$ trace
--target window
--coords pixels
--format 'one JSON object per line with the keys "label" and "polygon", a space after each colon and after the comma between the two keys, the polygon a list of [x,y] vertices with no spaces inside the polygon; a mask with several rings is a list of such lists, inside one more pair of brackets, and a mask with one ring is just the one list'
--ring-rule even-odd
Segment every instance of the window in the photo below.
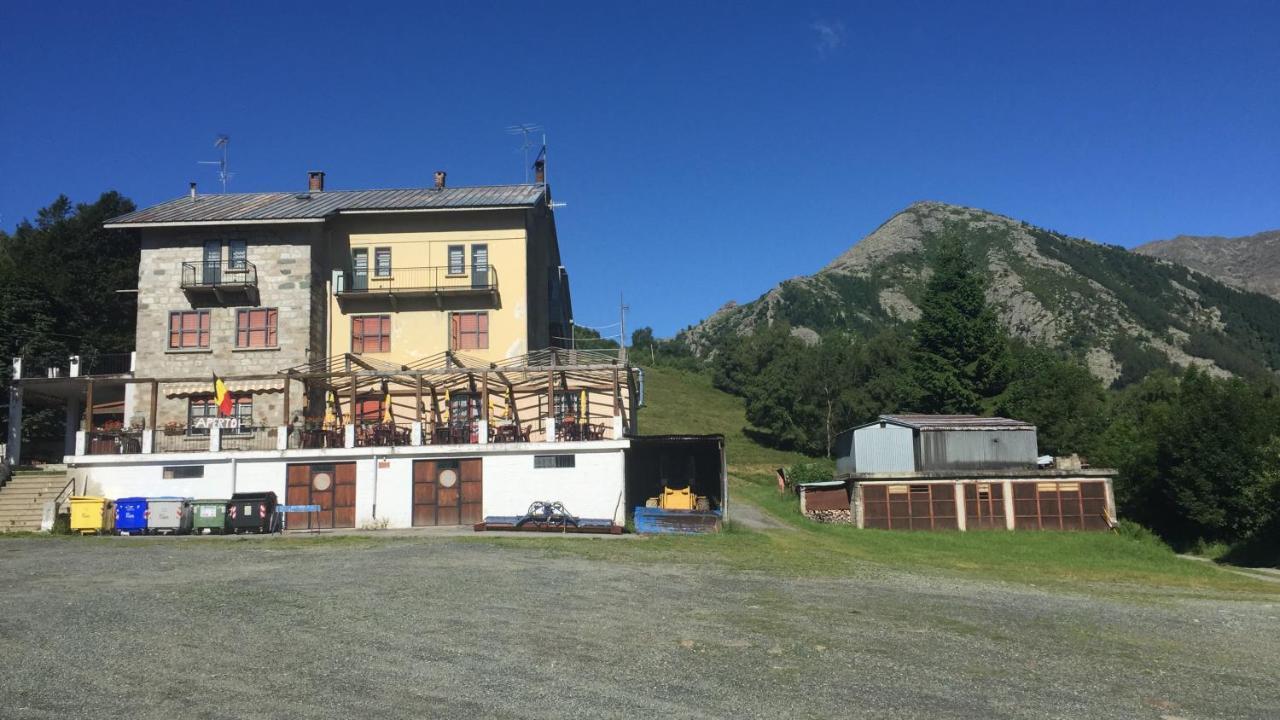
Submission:
{"label": "window", "polygon": [[381,396],[377,397],[364,397],[357,400],[356,407],[356,421],[362,424],[374,424],[382,422],[383,414],[383,404]]}
{"label": "window", "polygon": [[391,319],[389,315],[352,317],[352,352],[358,354],[364,353],[391,352]]}
{"label": "window", "polygon": [[450,245],[448,248],[448,275],[461,275],[465,274],[465,248],[461,245]]}
{"label": "window", "polygon": [[472,312],[470,313],[451,313],[451,331],[450,346],[452,350],[484,349],[489,348],[488,335],[488,312]]}
{"label": "window", "polygon": [[362,291],[368,289],[368,275],[369,271],[368,262],[368,250],[361,248],[352,250],[352,285],[350,289],[354,291]]}
{"label": "window", "polygon": [[[195,428],[196,421],[202,418],[218,418],[218,408],[214,396],[203,396],[189,398],[188,415],[188,435],[209,435],[209,428]],[[231,416],[237,418],[242,429],[252,428],[252,395],[240,395],[234,397]]]}
{"label": "window", "polygon": [[169,349],[200,349],[209,347],[210,327],[210,314],[208,310],[197,310],[193,311],[174,311],[169,314]]}
{"label": "window", "polygon": [[204,466],[198,465],[185,465],[181,466],[167,466],[163,468],[163,479],[195,479],[204,477]]}
{"label": "window", "polygon": [[480,411],[480,394],[471,392],[454,392],[449,395],[448,409],[449,413],[450,424],[461,425],[479,417]]}
{"label": "window", "polygon": [[575,467],[576,459],[576,455],[534,455],[534,469],[571,468]]}
{"label": "window", "polygon": [[237,311],[237,327],[236,348],[277,348],[277,325],[278,313],[276,308],[262,308],[260,309],[242,309]]}
{"label": "window", "polygon": [[385,247],[375,248],[375,253],[374,276],[383,278],[392,276],[391,253],[391,248]]}
{"label": "window", "polygon": [[234,271],[241,270],[245,270],[247,265],[247,242],[244,240],[229,240],[227,243],[229,259],[228,262],[228,269]]}
{"label": "window", "polygon": [[567,418],[578,419],[580,411],[580,391],[576,390],[569,391],[556,391],[555,396],[554,411],[556,420],[563,420]]}

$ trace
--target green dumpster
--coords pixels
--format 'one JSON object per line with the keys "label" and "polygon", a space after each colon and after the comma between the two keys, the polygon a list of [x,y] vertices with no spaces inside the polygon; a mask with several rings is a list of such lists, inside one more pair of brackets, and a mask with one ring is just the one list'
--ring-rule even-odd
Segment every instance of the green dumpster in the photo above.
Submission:
{"label": "green dumpster", "polygon": [[194,534],[220,534],[225,531],[226,511],[228,500],[224,499],[195,499],[191,504],[192,523],[190,531]]}

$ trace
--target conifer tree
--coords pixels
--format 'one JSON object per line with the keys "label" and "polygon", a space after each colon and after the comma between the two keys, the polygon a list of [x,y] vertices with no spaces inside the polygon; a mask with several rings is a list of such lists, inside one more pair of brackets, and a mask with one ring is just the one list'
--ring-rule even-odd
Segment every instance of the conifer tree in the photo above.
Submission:
{"label": "conifer tree", "polygon": [[973,413],[981,410],[983,401],[998,394],[1008,380],[1008,342],[994,311],[984,299],[985,281],[965,248],[962,236],[953,228],[948,228],[942,235],[921,306],[921,316],[914,329],[913,376],[920,393],[918,410],[939,413]]}

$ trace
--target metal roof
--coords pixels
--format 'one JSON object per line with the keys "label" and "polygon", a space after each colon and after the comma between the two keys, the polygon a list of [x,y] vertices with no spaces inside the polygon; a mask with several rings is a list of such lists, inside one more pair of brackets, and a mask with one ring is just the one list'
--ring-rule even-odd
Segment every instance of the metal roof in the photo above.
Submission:
{"label": "metal roof", "polygon": [[301,192],[284,192],[213,194],[188,195],[113,218],[104,223],[105,228],[155,225],[251,222],[319,222],[335,214],[353,212],[450,210],[459,209],[487,209],[534,206],[544,197],[546,187],[540,184],[488,186]]}
{"label": "metal roof", "polygon": [[972,415],[899,414],[882,416],[873,424],[883,421],[923,431],[938,430],[1034,430],[1035,426],[1029,422],[1000,417],[983,417]]}

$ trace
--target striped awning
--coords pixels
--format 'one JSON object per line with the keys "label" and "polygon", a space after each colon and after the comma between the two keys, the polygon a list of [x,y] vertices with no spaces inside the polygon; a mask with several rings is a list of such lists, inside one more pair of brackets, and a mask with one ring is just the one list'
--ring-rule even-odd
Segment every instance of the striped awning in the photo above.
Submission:
{"label": "striped awning", "polygon": [[[228,391],[234,394],[256,394],[278,392],[283,392],[284,386],[284,380],[270,379],[260,380],[225,380]],[[211,381],[196,383],[179,383],[163,385],[163,393],[168,397],[186,397],[194,395],[211,395],[213,391],[213,382]]]}

